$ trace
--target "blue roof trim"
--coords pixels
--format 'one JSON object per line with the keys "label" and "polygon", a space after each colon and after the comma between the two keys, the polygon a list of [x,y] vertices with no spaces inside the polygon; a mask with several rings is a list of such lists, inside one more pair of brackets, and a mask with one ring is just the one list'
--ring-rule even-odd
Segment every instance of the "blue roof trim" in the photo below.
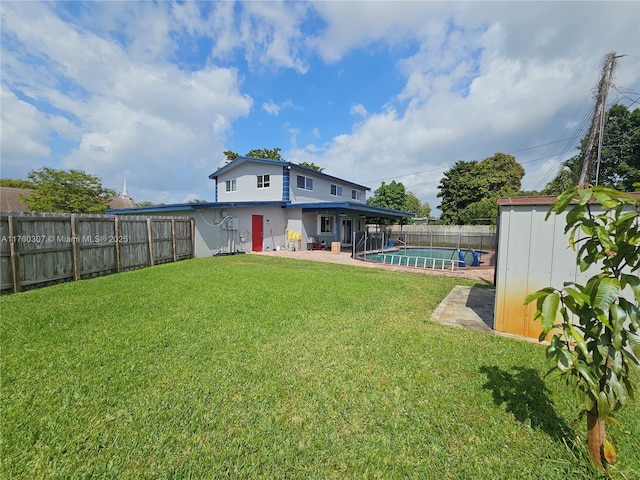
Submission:
{"label": "blue roof trim", "polygon": [[150,213],[161,213],[168,212],[210,209],[228,209],[272,206],[290,209],[301,209],[305,212],[345,212],[372,217],[397,218],[408,218],[415,217],[415,214],[401,211],[352,202],[324,202],[302,203],[292,203],[280,201],[259,201],[257,202],[222,202],[188,203],[149,206],[126,209],[117,209],[107,210],[106,214],[117,215],[134,215]]}
{"label": "blue roof trim", "polygon": [[370,191],[370,187],[365,186],[317,171],[313,169],[301,166],[292,162],[253,158],[249,157],[240,156],[232,161],[221,167],[209,176],[210,179],[214,179],[222,173],[228,170],[230,170],[243,163],[251,162],[252,163],[258,163],[274,165],[278,165],[286,168],[287,167],[306,173],[345,184],[354,187]]}
{"label": "blue roof trim", "polygon": [[162,205],[156,205],[126,209],[121,209],[107,210],[106,214],[137,214],[165,212],[210,209],[223,209],[244,208],[260,206],[272,206],[283,207],[287,204],[281,201],[266,201],[262,202],[216,202],[194,203],[186,203]]}
{"label": "blue roof trim", "polygon": [[415,217],[414,213],[407,212],[379,207],[369,205],[360,203],[350,202],[315,202],[313,203],[295,203],[287,204],[285,208],[301,208],[305,211],[310,212],[321,210],[328,211],[340,211],[366,214],[372,217],[379,216],[386,217],[384,216],[408,218]]}

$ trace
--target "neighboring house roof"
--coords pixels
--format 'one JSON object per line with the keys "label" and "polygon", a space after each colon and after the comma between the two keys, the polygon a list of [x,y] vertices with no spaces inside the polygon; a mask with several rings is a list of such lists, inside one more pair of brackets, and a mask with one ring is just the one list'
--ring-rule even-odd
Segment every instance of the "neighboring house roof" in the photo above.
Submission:
{"label": "neighboring house roof", "polygon": [[9,187],[0,187],[0,211],[7,212],[28,212],[30,211],[27,205],[20,201],[18,197],[21,195],[28,196],[32,193],[32,189],[17,188]]}
{"label": "neighboring house roof", "polygon": [[[33,189],[28,189],[8,187],[0,187],[0,211],[9,212],[29,212],[30,210],[28,206],[19,200],[19,195],[28,196],[33,192]],[[135,202],[132,198],[114,197],[109,200],[108,207],[110,209],[119,209],[132,208],[136,206]]]}
{"label": "neighboring house roof", "polygon": [[110,199],[108,205],[108,209],[114,209],[135,208],[136,204],[133,199],[129,197],[126,198],[118,196],[120,197],[114,197]]}
{"label": "neighboring house roof", "polygon": [[313,169],[304,167],[294,163],[285,161],[278,161],[266,159],[260,159],[240,156],[217,170],[209,176],[210,179],[214,179],[221,174],[229,171],[245,163],[259,163],[273,165],[279,165],[283,167],[288,167],[293,170],[300,171],[307,174],[312,175],[341,183],[369,191],[372,188],[361,185],[333,176],[323,173]]}

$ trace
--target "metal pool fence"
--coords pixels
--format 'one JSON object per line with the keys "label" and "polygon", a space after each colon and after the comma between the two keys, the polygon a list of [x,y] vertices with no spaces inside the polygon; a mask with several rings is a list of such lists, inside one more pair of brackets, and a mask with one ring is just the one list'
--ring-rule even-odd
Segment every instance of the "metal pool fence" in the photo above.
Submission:
{"label": "metal pool fence", "polygon": [[[432,248],[437,247],[459,249],[465,252],[472,250],[477,250],[481,264],[492,264],[495,258],[493,254],[497,247],[497,237],[495,233],[443,233],[427,232],[391,233],[382,231],[378,232],[361,231],[354,233],[352,257],[357,259],[366,260],[362,254],[366,252],[379,252],[391,246],[395,249],[405,249],[409,247],[419,247]],[[456,258],[452,263],[457,264]],[[385,255],[390,254],[385,251]]]}

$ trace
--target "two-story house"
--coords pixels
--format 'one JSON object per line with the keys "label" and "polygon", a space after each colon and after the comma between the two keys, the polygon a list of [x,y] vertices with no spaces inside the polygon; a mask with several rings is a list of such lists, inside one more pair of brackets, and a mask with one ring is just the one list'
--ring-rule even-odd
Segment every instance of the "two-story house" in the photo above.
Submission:
{"label": "two-story house", "polygon": [[109,210],[110,214],[192,216],[195,220],[196,256],[208,256],[212,254],[272,250],[289,247],[292,240],[296,248],[307,249],[339,241],[342,246],[351,246],[355,232],[364,231],[366,223],[382,218],[397,219],[412,217],[411,213],[370,206],[366,204],[366,195],[370,188],[331,176],[290,162],[239,157],[220,168],[208,177],[214,181],[214,202],[164,205],[127,209]]}

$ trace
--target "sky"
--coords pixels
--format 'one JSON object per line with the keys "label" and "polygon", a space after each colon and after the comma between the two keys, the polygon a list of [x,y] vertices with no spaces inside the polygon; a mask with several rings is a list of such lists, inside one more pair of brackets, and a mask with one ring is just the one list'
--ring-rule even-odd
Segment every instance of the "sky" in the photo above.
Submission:
{"label": "sky", "polygon": [[611,51],[620,53],[607,103],[640,108],[640,2],[397,1],[239,2],[15,2],[3,0],[0,4],[1,22],[0,177],[26,179],[27,173],[38,168],[78,169],[101,178],[105,186],[121,192],[125,177],[129,193],[137,202],[178,203],[198,199],[214,201],[214,185],[208,176],[225,163],[225,149],[244,154],[253,149],[279,147],[285,161],[312,162],[324,168],[324,173],[370,187],[372,193],[384,182],[399,181],[438,214],[438,186],[445,172],[459,160],[482,160],[497,152],[510,153],[526,170],[522,189],[539,191],[553,178],[561,162],[575,155],[581,138],[587,133],[605,55]]}

